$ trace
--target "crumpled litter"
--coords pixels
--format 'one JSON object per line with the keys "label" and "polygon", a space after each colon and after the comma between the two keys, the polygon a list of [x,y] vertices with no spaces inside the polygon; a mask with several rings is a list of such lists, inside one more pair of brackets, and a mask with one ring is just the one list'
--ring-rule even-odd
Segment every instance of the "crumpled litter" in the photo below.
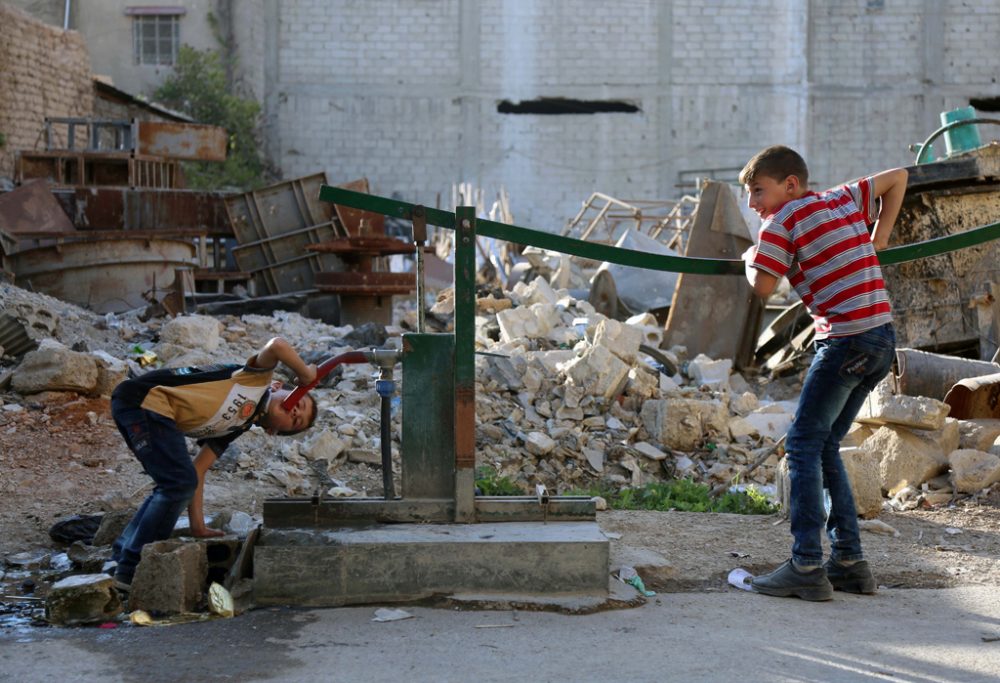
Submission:
{"label": "crumpled litter", "polygon": [[634,568],[629,566],[622,566],[619,570],[617,578],[623,582],[632,586],[638,590],[642,594],[647,597],[655,596],[657,592],[647,590],[643,581]]}
{"label": "crumpled litter", "polygon": [[210,612],[225,618],[230,618],[234,616],[235,612],[233,599],[229,591],[216,582],[212,582],[208,592]]}
{"label": "crumpled litter", "polygon": [[728,575],[727,580],[729,584],[739,589],[749,591],[753,590],[751,583],[753,576],[747,570],[738,567],[732,570]]}
{"label": "crumpled litter", "polygon": [[372,621],[377,622],[387,622],[413,618],[414,615],[401,609],[387,608],[380,608],[375,611],[375,615]]}

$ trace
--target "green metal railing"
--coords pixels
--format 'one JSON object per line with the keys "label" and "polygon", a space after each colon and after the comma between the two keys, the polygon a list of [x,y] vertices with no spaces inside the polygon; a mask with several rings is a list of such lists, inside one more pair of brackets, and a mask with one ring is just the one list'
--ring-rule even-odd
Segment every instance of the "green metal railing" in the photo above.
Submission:
{"label": "green metal railing", "polygon": [[[590,259],[651,270],[708,275],[744,275],[744,266],[742,260],[701,258],[653,254],[575,239],[537,230],[477,218],[475,234],[490,237],[518,244],[527,245]],[[877,255],[882,266],[920,259],[974,246],[1000,238],[1000,221],[959,233],[908,245],[894,247],[880,251]],[[349,207],[409,220],[416,205],[400,201],[324,185],[319,193],[322,200]],[[427,223],[448,229],[456,230],[455,213],[436,209],[424,208]]]}

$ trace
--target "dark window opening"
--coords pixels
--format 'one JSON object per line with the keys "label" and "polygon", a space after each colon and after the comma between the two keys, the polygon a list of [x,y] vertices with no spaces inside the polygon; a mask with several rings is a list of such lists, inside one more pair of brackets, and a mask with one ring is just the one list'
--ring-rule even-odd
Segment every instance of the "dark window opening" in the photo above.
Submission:
{"label": "dark window opening", "polygon": [[641,111],[638,106],[624,101],[602,100],[581,100],[565,98],[540,98],[535,100],[515,102],[504,100],[497,105],[497,113],[508,114],[569,115],[574,114],[618,113],[636,113]]}
{"label": "dark window opening", "polygon": [[986,98],[974,98],[970,99],[970,105],[979,111],[988,112],[1000,112],[1000,97],[990,97]]}

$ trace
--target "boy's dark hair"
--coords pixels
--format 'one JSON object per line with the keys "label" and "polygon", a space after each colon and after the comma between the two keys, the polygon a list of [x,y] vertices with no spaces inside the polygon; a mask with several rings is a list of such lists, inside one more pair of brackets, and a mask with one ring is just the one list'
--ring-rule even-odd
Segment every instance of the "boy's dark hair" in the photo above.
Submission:
{"label": "boy's dark hair", "polygon": [[803,187],[808,186],[808,168],[802,157],[795,151],[785,146],[776,145],[767,148],[759,152],[750,159],[740,173],[739,178],[740,184],[748,185],[761,175],[780,182],[789,176],[796,176]]}
{"label": "boy's dark hair", "polygon": [[[307,394],[300,399],[301,400],[309,399],[312,405],[312,413],[306,426],[299,430],[277,431],[276,434],[282,436],[292,436],[306,431],[312,428],[316,421],[318,413],[318,407],[314,397],[308,394]],[[294,390],[294,387],[282,382],[282,389]]]}

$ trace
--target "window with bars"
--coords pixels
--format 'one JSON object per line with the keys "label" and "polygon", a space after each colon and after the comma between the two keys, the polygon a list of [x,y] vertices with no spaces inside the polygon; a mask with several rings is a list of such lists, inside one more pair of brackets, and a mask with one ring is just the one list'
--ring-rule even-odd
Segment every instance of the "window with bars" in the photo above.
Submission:
{"label": "window with bars", "polygon": [[153,65],[172,65],[176,62],[179,43],[179,15],[143,15],[133,17],[133,32],[134,54],[135,63]]}

